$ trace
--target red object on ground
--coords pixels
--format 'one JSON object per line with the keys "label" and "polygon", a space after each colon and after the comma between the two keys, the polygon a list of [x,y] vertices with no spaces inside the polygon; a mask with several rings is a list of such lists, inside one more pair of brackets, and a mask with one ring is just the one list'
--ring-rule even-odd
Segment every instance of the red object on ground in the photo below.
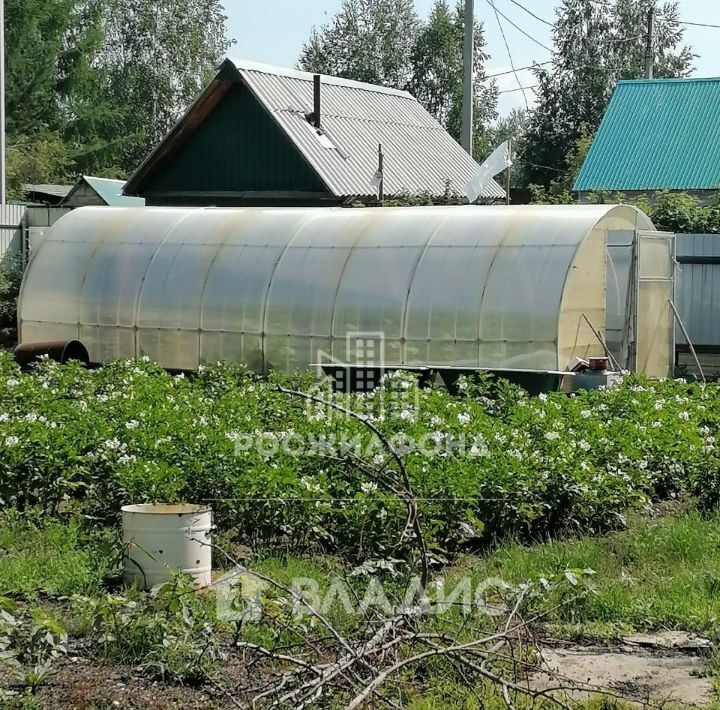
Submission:
{"label": "red object on ground", "polygon": [[609,359],[606,357],[589,357],[589,369],[597,371],[607,370],[609,363]]}

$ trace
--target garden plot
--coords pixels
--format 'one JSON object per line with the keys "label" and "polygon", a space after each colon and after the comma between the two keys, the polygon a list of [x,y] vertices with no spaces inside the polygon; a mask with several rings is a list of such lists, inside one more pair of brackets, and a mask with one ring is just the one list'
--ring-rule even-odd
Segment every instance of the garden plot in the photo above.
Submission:
{"label": "garden plot", "polygon": [[[553,700],[542,687],[526,690],[548,638],[617,645],[630,635],[674,629],[713,639],[720,614],[720,523],[715,513],[720,483],[716,438],[720,413],[718,386],[630,378],[614,389],[532,398],[516,387],[484,377],[461,381],[458,397],[438,389],[417,389],[412,377],[389,377],[382,390],[358,396],[319,392],[308,378],[260,378],[232,365],[204,368],[194,377],[172,376],[149,362],[118,362],[93,371],[45,362],[26,374],[0,353],[0,607],[0,651],[11,672],[2,678],[3,690],[17,693],[6,702],[47,707],[54,682],[60,697],[87,697],[90,668],[99,666],[97,690],[87,704],[131,703],[117,696],[117,682],[146,699],[168,687],[171,706],[273,705],[452,707],[553,707]],[[215,564],[221,573],[240,568],[264,583],[258,618],[221,614],[214,587],[198,595],[181,575],[149,594],[122,586],[118,521],[120,505],[148,501],[210,503],[215,515]],[[699,662],[712,680],[716,676],[714,649],[705,649]],[[606,704],[620,694],[610,678],[603,680]],[[563,690],[584,690],[563,678]],[[77,663],[77,686],[69,669]]]}

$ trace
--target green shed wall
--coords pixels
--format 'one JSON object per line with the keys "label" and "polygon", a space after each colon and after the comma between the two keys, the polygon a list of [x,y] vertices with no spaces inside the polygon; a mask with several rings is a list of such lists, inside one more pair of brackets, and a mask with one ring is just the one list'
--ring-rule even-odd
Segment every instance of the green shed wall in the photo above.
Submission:
{"label": "green shed wall", "polygon": [[143,192],[149,204],[219,204],[246,203],[238,194],[244,192],[277,193],[279,198],[292,201],[292,196],[286,193],[299,193],[298,198],[303,201],[332,197],[325,186],[297,149],[258,102],[246,86],[238,83],[232,87],[169,162],[151,177]]}

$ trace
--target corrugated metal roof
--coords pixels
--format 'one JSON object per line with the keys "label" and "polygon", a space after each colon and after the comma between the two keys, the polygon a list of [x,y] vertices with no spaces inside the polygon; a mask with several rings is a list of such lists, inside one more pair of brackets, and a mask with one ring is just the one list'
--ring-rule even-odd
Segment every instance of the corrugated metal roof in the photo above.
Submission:
{"label": "corrugated metal roof", "polygon": [[672,189],[718,189],[720,183],[720,78],[703,79],[671,79],[620,81],[617,86],[590,150],[574,185],[575,191],[614,190],[624,191]]}
{"label": "corrugated metal roof", "polygon": [[[125,185],[125,181],[91,176],[81,176],[88,183],[109,206],[144,206],[145,202],[143,198],[128,196],[124,195],[122,191]],[[68,198],[75,189],[75,186],[67,196]]]}
{"label": "corrugated metal roof", "polygon": [[[426,192],[437,195],[443,194],[448,179],[452,191],[462,194],[478,166],[434,118],[408,92],[327,76],[321,78],[321,120],[323,135],[319,135],[306,118],[313,109],[313,74],[239,61],[232,61],[242,78],[286,133],[334,194],[338,196],[370,196],[373,191],[371,180],[377,169],[377,146],[382,143],[384,156],[384,189],[386,195]],[[503,198],[505,193],[496,182],[491,182],[484,197]]]}
{"label": "corrugated metal roof", "polygon": [[43,194],[62,198],[68,193],[71,188],[71,186],[53,184],[27,184],[23,186],[26,193],[32,193]]}

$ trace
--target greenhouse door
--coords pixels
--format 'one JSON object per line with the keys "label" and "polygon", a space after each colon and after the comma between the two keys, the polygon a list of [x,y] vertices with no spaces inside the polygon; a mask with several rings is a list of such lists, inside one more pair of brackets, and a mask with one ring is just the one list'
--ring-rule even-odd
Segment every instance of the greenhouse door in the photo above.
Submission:
{"label": "greenhouse door", "polygon": [[667,377],[673,375],[675,354],[674,343],[674,317],[671,305],[674,295],[675,235],[670,233],[646,231],[637,231],[634,265],[635,306],[632,310],[634,341],[632,363],[633,371],[655,377]]}

